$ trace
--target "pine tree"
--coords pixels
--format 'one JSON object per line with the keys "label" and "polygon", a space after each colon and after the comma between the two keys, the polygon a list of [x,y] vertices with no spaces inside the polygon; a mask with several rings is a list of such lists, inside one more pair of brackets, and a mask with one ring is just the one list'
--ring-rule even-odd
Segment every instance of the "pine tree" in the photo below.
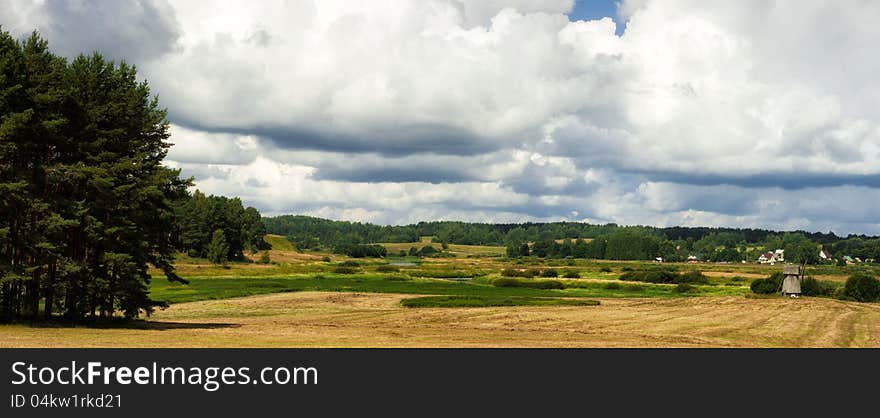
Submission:
{"label": "pine tree", "polygon": [[134,67],[105,61],[100,55],[81,56],[70,62],[51,53],[46,42],[35,34],[20,42],[0,30],[0,321],[39,316],[52,317],[57,312],[74,319],[87,315],[113,316],[118,310],[130,318],[149,311],[157,304],[148,297],[148,264],[162,269],[169,280],[182,280],[173,272],[175,214],[173,202],[185,197],[190,181],[179,179],[179,172],[160,165],[168,150],[168,123],[146,83],[137,81]]}
{"label": "pine tree", "polygon": [[213,234],[211,241],[207,248],[207,257],[212,263],[220,265],[225,265],[228,259],[229,246],[225,237],[225,235],[222,229],[216,229]]}

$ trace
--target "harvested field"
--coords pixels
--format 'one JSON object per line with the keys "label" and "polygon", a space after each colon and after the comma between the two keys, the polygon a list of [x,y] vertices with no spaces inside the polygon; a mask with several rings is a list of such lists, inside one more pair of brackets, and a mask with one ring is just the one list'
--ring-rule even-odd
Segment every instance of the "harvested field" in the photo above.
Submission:
{"label": "harvested field", "polygon": [[178,304],[153,316],[149,321],[128,328],[102,329],[78,327],[31,327],[20,325],[0,326],[0,346],[5,347],[880,347],[880,306],[818,298],[785,299],[781,298],[753,299],[734,296],[666,299],[602,299],[599,306],[547,306],[471,308],[403,308],[399,302],[408,295],[310,292],[300,292]]}

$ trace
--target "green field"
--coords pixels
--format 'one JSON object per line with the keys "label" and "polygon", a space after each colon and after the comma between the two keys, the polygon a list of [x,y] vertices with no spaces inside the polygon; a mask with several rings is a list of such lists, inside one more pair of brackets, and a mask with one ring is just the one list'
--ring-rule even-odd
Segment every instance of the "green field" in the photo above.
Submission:
{"label": "green field", "polygon": [[697,286],[698,292],[683,294],[675,292],[675,286],[669,285],[624,283],[613,280],[621,286],[609,286],[609,282],[593,280],[564,280],[565,289],[539,289],[520,287],[496,287],[490,284],[488,279],[475,279],[471,281],[456,281],[416,278],[394,273],[390,274],[362,274],[348,275],[326,274],[312,276],[274,277],[243,277],[229,278],[207,277],[189,277],[190,283],[185,285],[161,280],[154,281],[150,289],[153,300],[177,303],[230,298],[272,293],[307,291],[350,292],[503,297],[604,297],[608,298],[637,297],[653,298],[662,297],[723,296],[748,294],[748,288],[744,286],[725,286],[711,285]]}

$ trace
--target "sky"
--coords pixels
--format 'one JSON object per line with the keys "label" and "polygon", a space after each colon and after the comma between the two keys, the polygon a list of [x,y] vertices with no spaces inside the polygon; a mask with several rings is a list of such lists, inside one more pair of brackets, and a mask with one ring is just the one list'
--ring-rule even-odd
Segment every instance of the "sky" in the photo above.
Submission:
{"label": "sky", "polygon": [[381,2],[341,0],[191,1],[11,1],[0,2],[0,25],[18,37],[37,29],[57,52],[69,57],[94,51],[135,64],[169,114],[173,146],[165,162],[195,178],[196,186],[205,193],[240,197],[265,215],[298,214],[384,224],[403,224],[427,220],[460,220],[481,222],[578,221],[625,224],[752,227],[880,234],[880,130],[880,55],[875,53],[880,33],[880,2],[799,0],[637,0],[603,1],[542,0],[390,0]]}

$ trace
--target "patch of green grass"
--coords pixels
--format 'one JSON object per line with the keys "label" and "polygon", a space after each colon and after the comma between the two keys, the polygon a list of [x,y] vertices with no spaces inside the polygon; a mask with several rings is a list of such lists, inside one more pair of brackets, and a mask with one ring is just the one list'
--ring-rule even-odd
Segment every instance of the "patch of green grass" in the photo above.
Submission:
{"label": "patch of green grass", "polygon": [[264,241],[271,245],[272,250],[291,251],[296,251],[295,246],[283,236],[279,235],[273,235],[269,234],[264,236]]}
{"label": "patch of green grass", "polygon": [[[190,277],[188,285],[159,280],[154,280],[151,286],[151,296],[153,300],[177,303],[221,299],[282,292],[313,291],[381,293],[501,297],[646,297],[682,297],[686,295],[672,292],[674,285],[637,285],[640,287],[622,285],[620,289],[608,289],[604,287],[607,282],[597,282],[570,280],[564,282],[565,289],[539,289],[523,287],[494,287],[489,280],[455,281],[436,279],[413,278],[409,280],[400,280],[401,274],[376,274],[372,273],[346,274],[323,273],[318,275],[220,278],[214,277]],[[701,296],[740,295],[749,292],[745,287],[699,286]]]}
{"label": "patch of green grass", "polygon": [[492,296],[428,296],[424,297],[405,299],[401,301],[401,306],[412,308],[441,307],[487,307],[510,306],[595,306],[600,304],[599,301],[587,299],[563,298],[510,297]]}

